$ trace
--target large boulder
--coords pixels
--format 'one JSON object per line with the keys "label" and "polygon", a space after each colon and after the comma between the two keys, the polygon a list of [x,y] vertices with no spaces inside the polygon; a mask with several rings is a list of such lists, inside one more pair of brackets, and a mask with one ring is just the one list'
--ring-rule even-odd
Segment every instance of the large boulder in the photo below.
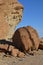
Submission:
{"label": "large boulder", "polygon": [[22,18],[23,6],[16,0],[0,0],[0,40],[5,39],[10,41],[14,33],[15,28],[19,22],[20,22]]}
{"label": "large boulder", "polygon": [[26,51],[31,48],[32,44],[31,39],[30,41],[29,35],[25,29],[24,27],[18,29],[14,32],[16,33],[14,34],[12,39],[16,48],[20,49],[19,50],[24,52],[26,49]]}
{"label": "large boulder", "polygon": [[30,26],[26,26],[28,27],[22,27],[16,30],[14,34],[12,39],[16,48],[17,48],[25,53],[28,52],[28,53],[32,50],[33,51],[34,50],[38,50],[40,39],[39,41],[39,37],[38,34],[36,30]]}

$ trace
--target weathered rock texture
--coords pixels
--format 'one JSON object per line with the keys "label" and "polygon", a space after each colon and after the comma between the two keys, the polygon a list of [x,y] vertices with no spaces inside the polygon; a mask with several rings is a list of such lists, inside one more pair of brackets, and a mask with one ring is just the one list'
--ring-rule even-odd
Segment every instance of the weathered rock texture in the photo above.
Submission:
{"label": "weathered rock texture", "polygon": [[30,26],[27,26],[26,29],[28,33],[30,36],[30,38],[32,42],[33,48],[34,49],[38,50],[39,45],[40,41],[39,36],[36,30]]}
{"label": "weathered rock texture", "polygon": [[0,39],[2,40],[3,39],[10,40],[11,39],[14,32],[15,28],[19,22],[20,22],[22,18],[23,6],[16,0],[0,0]]}
{"label": "weathered rock texture", "polygon": [[[19,56],[22,55],[23,56],[24,54],[17,49],[16,50],[14,46],[12,46],[13,43],[9,42],[8,41],[11,41],[11,39],[14,33],[15,28],[17,25],[21,21],[22,18],[23,6],[17,0],[0,0],[0,51],[2,51],[2,52],[11,51],[12,52],[11,54],[14,56],[20,55]],[[5,41],[6,39],[7,41]],[[19,55],[19,54],[21,54]],[[10,44],[9,43],[10,43]],[[11,45],[10,45],[11,44]],[[23,54],[23,55],[22,54]]]}
{"label": "weathered rock texture", "polygon": [[43,37],[41,38],[40,39],[39,49],[42,49],[43,51]]}
{"label": "weathered rock texture", "polygon": [[39,44],[40,42],[38,34],[36,30],[30,26],[26,26],[28,27],[23,27],[16,30],[12,39],[13,39],[13,40],[15,47],[24,52],[28,52],[32,50],[38,50]]}
{"label": "weathered rock texture", "polygon": [[0,46],[0,53],[4,53],[8,56],[9,55],[13,55],[11,56],[18,57],[16,56],[20,57],[24,57],[25,55],[23,52],[19,51],[20,50],[16,48],[12,42],[7,41],[3,40],[3,42],[1,39],[0,43],[1,41]]}

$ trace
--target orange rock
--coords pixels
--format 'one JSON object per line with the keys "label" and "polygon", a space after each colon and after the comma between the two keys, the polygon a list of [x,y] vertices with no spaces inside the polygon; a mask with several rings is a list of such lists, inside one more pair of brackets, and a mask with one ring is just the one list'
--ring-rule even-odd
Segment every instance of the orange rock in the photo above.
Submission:
{"label": "orange rock", "polygon": [[40,43],[43,43],[43,37],[41,38],[40,39]]}
{"label": "orange rock", "polygon": [[15,57],[24,57],[26,55],[24,53],[15,48],[13,49],[12,50],[11,54]]}
{"label": "orange rock", "polygon": [[24,52],[25,53],[29,51],[30,52],[32,50],[38,50],[40,39],[39,41],[39,37],[37,31],[33,28],[29,26],[27,27],[23,27],[16,30],[12,39],[16,48],[20,49],[19,50]]}
{"label": "orange rock", "polygon": [[17,57],[18,52],[19,53],[18,49],[12,49],[11,53],[13,55],[11,56]]}
{"label": "orange rock", "polygon": [[12,51],[15,47],[11,45],[10,44],[8,51]]}
{"label": "orange rock", "polygon": [[0,44],[0,52],[4,52],[5,54],[6,50],[7,52],[8,46],[7,44]]}
{"label": "orange rock", "polygon": [[21,58],[26,56],[25,55],[24,53],[19,51],[18,56],[19,57]]}
{"label": "orange rock", "polygon": [[26,50],[26,51],[31,48],[32,44],[32,43],[27,32],[24,28],[20,28],[16,30],[14,36],[13,35],[13,40],[15,47],[22,51]]}
{"label": "orange rock", "polygon": [[43,51],[43,37],[41,38],[40,39],[39,49],[42,49]]}
{"label": "orange rock", "polygon": [[0,39],[7,39],[5,40],[11,41],[11,39],[14,33],[15,28],[20,21],[21,21],[22,17],[23,7],[18,1],[19,0],[0,0]]}
{"label": "orange rock", "polygon": [[[0,16],[0,40],[3,39],[5,39],[7,35],[9,27],[9,26],[5,20],[3,20],[3,16]],[[2,14],[1,13],[1,15],[2,15]]]}
{"label": "orange rock", "polygon": [[28,33],[29,33],[31,37],[30,38],[32,42],[33,48],[33,49],[38,50],[40,41],[37,31],[32,27],[31,26],[27,26],[26,28]]}

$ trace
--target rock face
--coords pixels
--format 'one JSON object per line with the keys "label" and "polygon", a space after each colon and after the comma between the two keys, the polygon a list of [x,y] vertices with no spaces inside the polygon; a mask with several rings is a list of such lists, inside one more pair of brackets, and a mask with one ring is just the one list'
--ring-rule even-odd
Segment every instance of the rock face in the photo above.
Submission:
{"label": "rock face", "polygon": [[0,40],[1,40],[5,39],[10,41],[14,33],[15,28],[19,22],[20,22],[22,18],[23,6],[16,0],[0,0]]}
{"label": "rock face", "polygon": [[15,47],[17,48],[25,53],[26,52],[28,52],[32,50],[38,50],[39,44],[40,42],[38,34],[36,30],[30,26],[26,26],[28,27],[23,27],[16,30],[14,35],[13,38],[12,37]]}
{"label": "rock face", "polygon": [[[0,0],[0,51],[3,52],[9,51],[10,52],[11,51],[13,53],[10,53],[14,56],[17,56],[17,54],[20,58],[20,56],[24,56],[24,53],[21,52],[17,49],[15,49],[15,46],[12,46],[13,43],[11,43],[11,40],[14,33],[15,28],[20,21],[21,21],[22,17],[23,7],[18,1],[19,0]],[[11,45],[8,44],[10,43]]]}

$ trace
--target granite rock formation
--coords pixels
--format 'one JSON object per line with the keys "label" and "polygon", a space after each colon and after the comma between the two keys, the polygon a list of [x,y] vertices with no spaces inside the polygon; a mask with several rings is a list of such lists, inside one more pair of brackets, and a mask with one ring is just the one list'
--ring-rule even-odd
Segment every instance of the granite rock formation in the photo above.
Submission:
{"label": "granite rock formation", "polygon": [[38,34],[36,30],[30,26],[26,26],[28,27],[22,27],[16,30],[13,36],[13,39],[12,37],[15,47],[17,48],[25,53],[28,52],[28,53],[31,52],[32,49],[32,51],[35,50],[37,51],[39,46],[40,41],[39,38]]}
{"label": "granite rock formation", "polygon": [[19,22],[20,22],[22,18],[23,6],[16,0],[0,0],[0,37],[1,41],[3,39],[9,40],[10,41],[14,33],[15,28]]}

